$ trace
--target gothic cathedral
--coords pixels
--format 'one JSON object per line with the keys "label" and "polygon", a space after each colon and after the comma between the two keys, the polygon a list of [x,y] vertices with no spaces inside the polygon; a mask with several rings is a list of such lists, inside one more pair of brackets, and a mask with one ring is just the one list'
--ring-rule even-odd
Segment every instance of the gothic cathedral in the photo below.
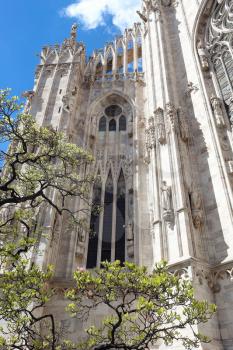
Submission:
{"label": "gothic cathedral", "polygon": [[[89,269],[100,266],[101,261],[128,260],[152,269],[156,262],[165,259],[174,273],[191,278],[198,298],[218,304],[218,315],[209,322],[204,331],[213,339],[212,343],[203,345],[202,350],[233,350],[233,115],[233,0],[142,0],[142,7],[138,13],[140,21],[102,49],[96,50],[91,58],[86,59],[85,46],[77,40],[76,25],[73,25],[70,36],[61,46],[43,47],[41,54],[41,61],[36,70],[34,90],[28,93],[28,108],[40,125],[51,126],[66,133],[70,141],[89,150],[96,159],[92,170],[100,180],[93,187],[91,195],[94,204],[102,205],[102,212],[91,214],[88,220],[90,228],[96,235],[89,235],[89,231],[74,232],[67,227],[65,217],[58,219],[51,209],[43,218],[45,227],[52,239],[43,238],[40,243],[40,253],[33,259],[42,266],[51,263],[55,265],[54,287],[58,292],[54,301],[48,306],[68,329],[74,340],[84,327],[79,321],[71,319],[64,313],[64,302],[58,290],[70,285],[73,272],[80,267]],[[157,349],[167,349],[164,345],[158,344]],[[172,348],[182,350],[178,345]]]}

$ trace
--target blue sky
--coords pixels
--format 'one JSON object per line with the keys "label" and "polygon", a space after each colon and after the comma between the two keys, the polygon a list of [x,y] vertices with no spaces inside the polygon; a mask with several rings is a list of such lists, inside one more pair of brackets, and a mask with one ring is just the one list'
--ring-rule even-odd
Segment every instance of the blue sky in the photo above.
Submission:
{"label": "blue sky", "polygon": [[[113,40],[115,36],[121,34],[124,30],[124,28],[132,25],[134,21],[139,21],[136,12],[142,0],[41,0],[37,1],[33,0],[0,0],[0,21],[1,25],[0,34],[0,89],[8,88],[12,88],[12,94],[20,97],[25,90],[31,90],[33,87],[34,73],[36,66],[39,62],[38,54],[40,53],[42,47],[46,45],[60,44],[67,37],[69,37],[71,25],[75,22],[79,22],[78,39],[86,44],[87,57],[91,54],[95,48],[102,48],[107,41]],[[6,144],[0,144],[0,149],[6,149]]]}
{"label": "blue sky", "polygon": [[91,54],[94,48],[100,48],[104,46],[105,42],[110,41],[122,30],[124,25],[128,25],[132,18],[135,18],[135,11],[140,0],[81,0],[77,1],[73,0],[0,0],[1,25],[0,36],[0,88],[12,88],[13,94],[20,95],[25,90],[33,89],[33,79],[35,68],[39,60],[36,55],[40,53],[42,46],[49,44],[61,43],[69,34],[71,25],[76,21],[81,24],[78,34],[78,40],[85,42],[87,50],[87,55]]}

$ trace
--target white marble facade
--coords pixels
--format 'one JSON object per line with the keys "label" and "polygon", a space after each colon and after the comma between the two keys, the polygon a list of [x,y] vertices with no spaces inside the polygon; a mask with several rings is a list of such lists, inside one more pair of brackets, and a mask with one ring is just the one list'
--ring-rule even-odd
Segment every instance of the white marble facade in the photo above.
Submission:
{"label": "white marble facade", "polygon": [[[86,61],[84,44],[77,42],[75,25],[70,36],[61,46],[46,47],[42,49],[41,62],[36,71],[34,91],[30,96],[28,107],[41,125],[50,125],[65,132],[71,141],[88,149],[94,154],[96,161],[93,169],[88,169],[99,175],[100,181],[91,194],[99,204],[110,204],[97,218],[89,218],[90,225],[94,224],[99,236],[89,245],[89,231],[70,232],[65,219],[58,218],[52,211],[43,216],[44,223],[54,240],[41,242],[42,254],[35,258],[38,264],[54,263],[55,267],[54,287],[65,287],[69,285],[73,271],[78,267],[98,267],[103,257],[113,260],[119,257],[153,268],[154,264],[162,259],[167,259],[172,270],[180,274],[187,274],[192,278],[197,297],[217,303],[218,314],[205,328],[205,332],[213,339],[212,343],[201,346],[206,350],[233,350],[233,138],[232,130],[233,116],[233,49],[232,45],[233,29],[233,0],[143,0],[138,23],[104,48],[96,51],[90,59]],[[63,303],[58,297],[50,306],[63,322],[68,324],[74,338],[83,326],[67,320],[62,310]],[[72,203],[79,208],[82,202]],[[112,233],[109,238],[106,228]],[[182,349],[178,344],[174,349]]]}

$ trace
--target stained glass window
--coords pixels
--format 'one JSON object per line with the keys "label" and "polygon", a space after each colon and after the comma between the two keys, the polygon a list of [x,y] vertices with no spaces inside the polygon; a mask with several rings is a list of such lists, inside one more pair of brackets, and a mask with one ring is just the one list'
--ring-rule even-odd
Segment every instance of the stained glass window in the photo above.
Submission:
{"label": "stained glass window", "polygon": [[126,120],[125,116],[122,115],[119,120],[119,131],[126,131]]}
{"label": "stained glass window", "polygon": [[109,130],[110,132],[115,131],[116,131],[116,123],[115,119],[111,119],[109,123]]}
{"label": "stained glass window", "polygon": [[106,119],[104,116],[100,119],[99,124],[99,131],[102,132],[106,131]]}
{"label": "stained glass window", "polygon": [[114,117],[119,116],[122,112],[122,108],[120,106],[116,105],[112,105],[108,107],[105,110],[105,114],[109,117]]}

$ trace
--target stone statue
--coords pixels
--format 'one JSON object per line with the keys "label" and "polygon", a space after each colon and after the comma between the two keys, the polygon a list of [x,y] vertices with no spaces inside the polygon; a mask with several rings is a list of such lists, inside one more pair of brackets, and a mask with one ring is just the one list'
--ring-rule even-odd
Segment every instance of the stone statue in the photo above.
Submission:
{"label": "stone statue", "polygon": [[71,28],[71,34],[70,32],[71,38],[72,38],[76,39],[78,26],[76,23],[74,23]]}
{"label": "stone statue", "polygon": [[193,222],[194,226],[196,229],[200,229],[203,223],[203,218],[202,201],[201,196],[199,192],[197,191],[193,191],[190,195],[190,202],[192,214]]}
{"label": "stone statue", "polygon": [[188,126],[187,122],[186,117],[181,107],[180,109],[179,107],[178,111],[179,123],[180,133],[181,139],[185,142],[187,142],[189,138],[189,133]]}
{"label": "stone statue", "polygon": [[86,231],[85,230],[81,225],[78,229],[77,236],[76,251],[76,255],[82,257],[84,256],[85,250],[86,235]]}
{"label": "stone statue", "polygon": [[132,221],[130,220],[126,227],[127,246],[127,252],[129,257],[132,258],[134,257],[134,226]]}
{"label": "stone statue", "polygon": [[201,40],[200,39],[197,45],[197,49],[201,65],[203,71],[207,71],[209,70],[208,53],[204,46],[205,45],[203,45]]}
{"label": "stone statue", "polygon": [[127,241],[129,242],[134,240],[134,231],[133,233],[134,229],[133,222],[130,220],[126,227],[126,231]]}
{"label": "stone statue", "polygon": [[69,98],[68,94],[64,95],[62,98],[63,108],[66,112],[70,112],[69,102]]}
{"label": "stone statue", "polygon": [[156,119],[157,133],[158,140],[162,145],[166,143],[166,133],[164,120],[163,111],[161,108],[159,108],[154,111],[155,119]]}
{"label": "stone statue", "polygon": [[195,191],[191,193],[191,208],[195,210],[197,209],[201,209],[202,205],[201,197],[199,192],[197,191]]}
{"label": "stone statue", "polygon": [[173,223],[174,219],[172,204],[172,196],[171,187],[167,185],[166,181],[164,181],[162,182],[161,191],[162,203],[163,217],[164,221],[169,223],[169,224]]}
{"label": "stone statue", "polygon": [[83,227],[80,226],[78,230],[78,242],[85,243],[86,237],[86,233]]}
{"label": "stone statue", "polygon": [[161,189],[162,193],[162,205],[163,211],[170,211],[172,210],[171,201],[171,187],[166,185],[168,184],[164,181],[163,180]]}
{"label": "stone statue", "polygon": [[168,127],[168,130],[166,131],[170,132],[172,129],[175,132],[177,132],[177,111],[175,107],[172,103],[171,104],[170,102],[166,104],[166,115]]}
{"label": "stone statue", "polygon": [[226,126],[225,125],[225,123],[223,113],[221,100],[217,97],[213,95],[212,95],[211,99],[211,103],[213,110],[217,126],[220,127]]}

